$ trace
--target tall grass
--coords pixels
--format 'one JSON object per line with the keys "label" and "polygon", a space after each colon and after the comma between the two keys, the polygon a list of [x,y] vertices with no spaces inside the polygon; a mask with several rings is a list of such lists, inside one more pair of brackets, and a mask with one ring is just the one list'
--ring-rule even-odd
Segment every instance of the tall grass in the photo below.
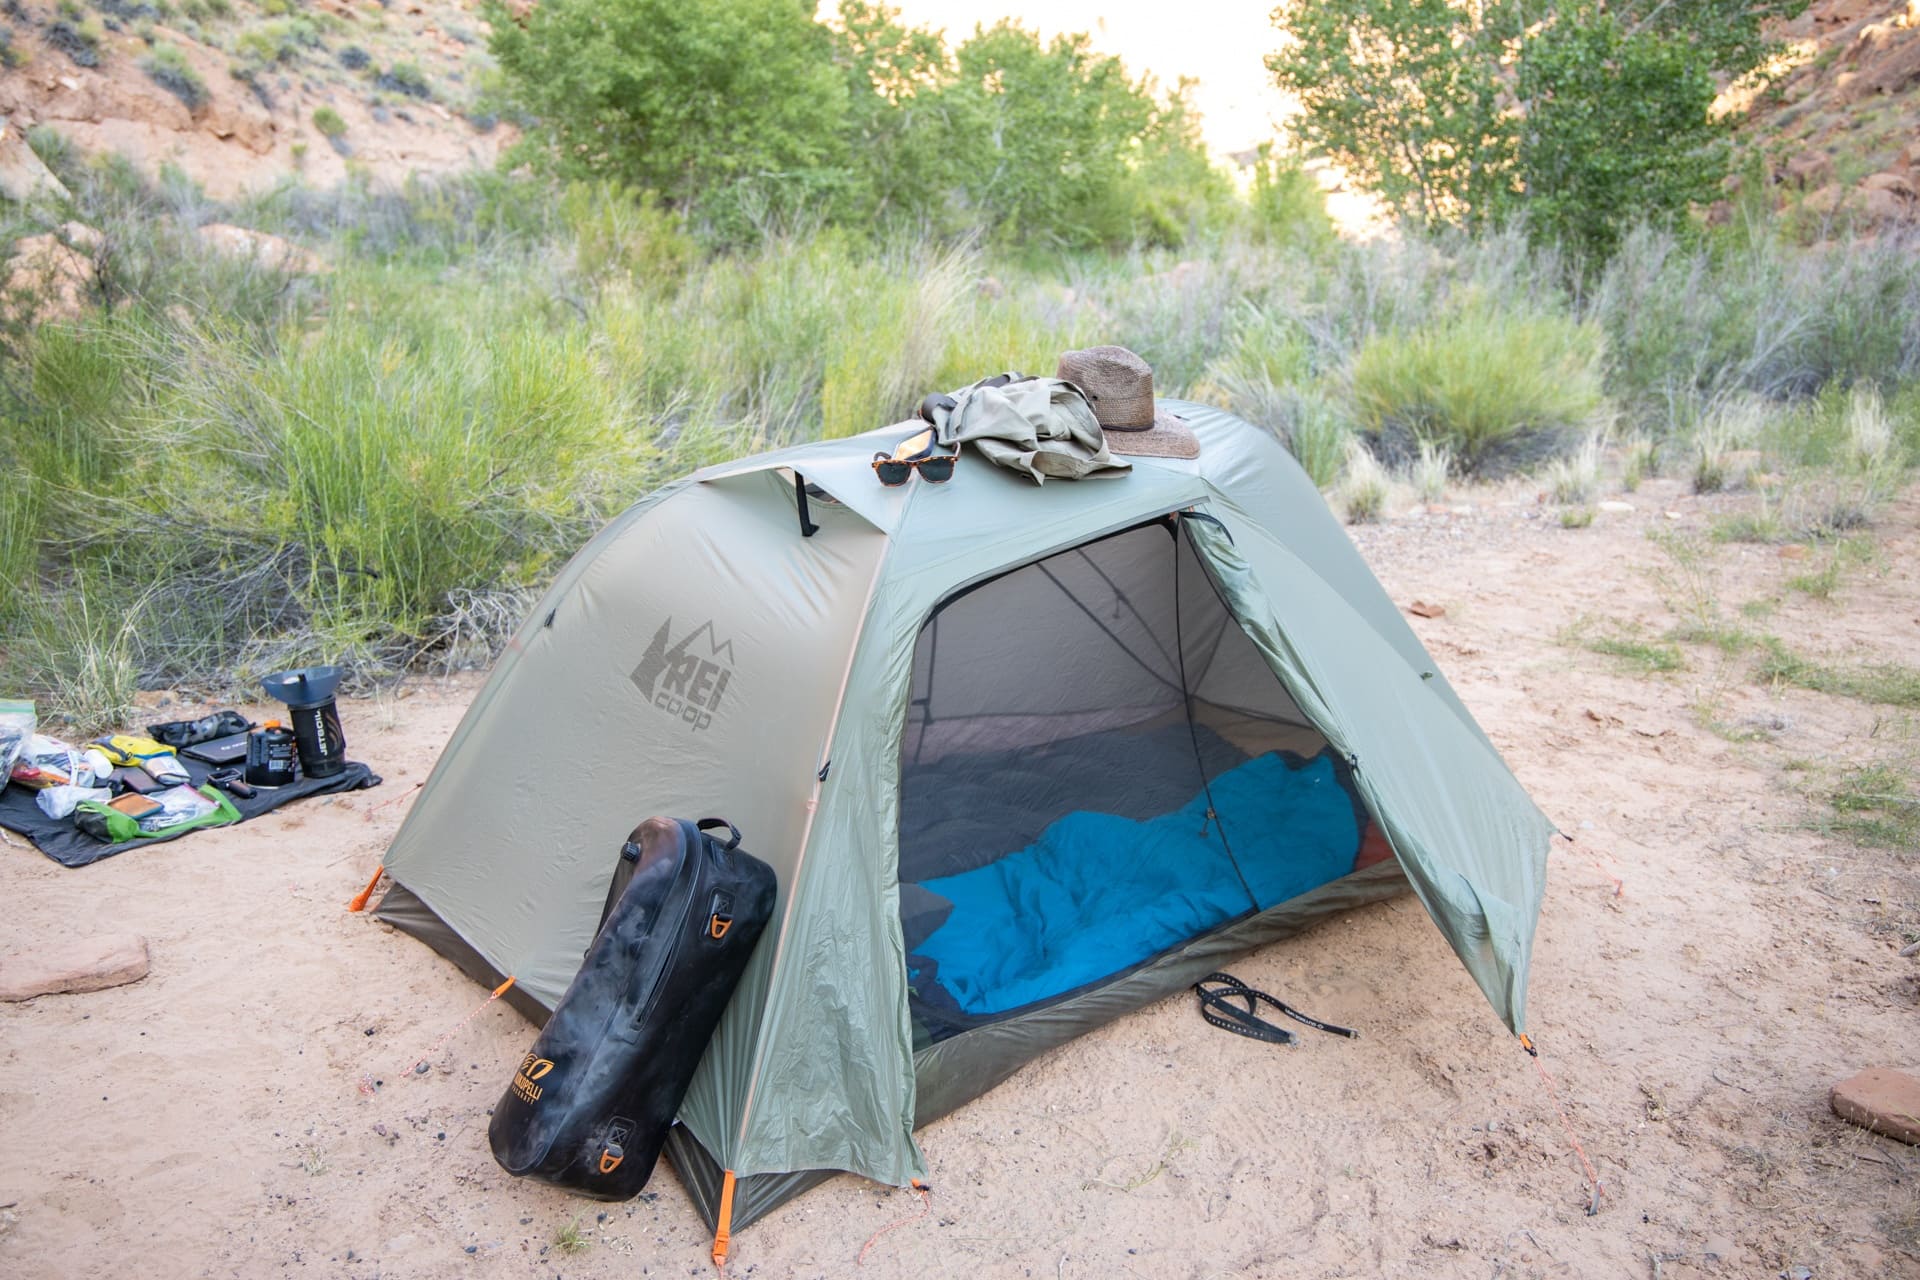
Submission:
{"label": "tall grass", "polygon": [[1598,327],[1551,311],[1507,308],[1478,298],[1409,332],[1376,334],[1353,357],[1352,392],[1366,430],[1393,450],[1404,453],[1410,444],[1426,443],[1451,449],[1464,472],[1481,471],[1517,456],[1534,460],[1556,451],[1565,438],[1601,413],[1604,339]]}
{"label": "tall grass", "polygon": [[[551,186],[494,173],[383,190],[355,180],[323,193],[295,186],[224,206],[173,174],[151,183],[114,158],[88,161],[38,134],[36,143],[76,195],[68,208],[6,211],[0,239],[39,232],[72,217],[103,232],[93,307],[78,323],[0,331],[0,680],[42,695],[80,719],[111,719],[139,684],[214,687],[271,665],[328,658],[372,676],[420,662],[480,661],[587,531],[670,474],[760,447],[864,430],[904,418],[923,396],[1005,370],[1050,373],[1066,348],[1117,341],[1147,356],[1160,392],[1224,404],[1280,439],[1357,520],[1384,512],[1391,467],[1415,466],[1423,495],[1444,493],[1447,473],[1539,466],[1564,452],[1567,500],[1592,491],[1599,429],[1619,420],[1648,474],[1661,453],[1722,458],[1748,447],[1833,479],[1798,487],[1807,525],[1842,530],[1894,490],[1920,452],[1920,256],[1895,238],[1808,250],[1748,228],[1720,242],[1634,234],[1595,284],[1515,233],[1343,243],[1284,223],[1299,191],[1271,182],[1239,229],[1179,249],[1097,254],[989,251],[970,240],[868,238],[842,229],[793,229],[727,253],[704,250],[675,216],[633,192],[602,185]],[[283,233],[323,256],[332,271],[312,278],[219,257],[195,232],[215,220]]]}

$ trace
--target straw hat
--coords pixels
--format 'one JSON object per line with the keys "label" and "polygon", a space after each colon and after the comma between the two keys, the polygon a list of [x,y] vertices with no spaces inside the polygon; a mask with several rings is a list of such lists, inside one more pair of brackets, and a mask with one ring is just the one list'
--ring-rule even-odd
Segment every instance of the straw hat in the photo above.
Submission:
{"label": "straw hat", "polygon": [[1199,441],[1184,420],[1158,407],[1154,397],[1151,366],[1129,349],[1108,345],[1063,353],[1055,377],[1075,384],[1091,398],[1109,450],[1114,454],[1189,459],[1199,456]]}

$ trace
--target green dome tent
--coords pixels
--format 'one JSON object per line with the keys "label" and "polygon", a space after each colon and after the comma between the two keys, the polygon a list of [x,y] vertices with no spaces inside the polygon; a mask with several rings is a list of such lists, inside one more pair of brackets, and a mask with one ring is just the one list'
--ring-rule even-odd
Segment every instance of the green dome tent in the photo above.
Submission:
{"label": "green dome tent", "polygon": [[1517,784],[1293,459],[1268,435],[1217,409],[1169,402],[1202,442],[1195,461],[1137,458],[1131,472],[1042,485],[967,455],[948,484],[878,485],[868,460],[907,428],[790,448],[700,472],[649,495],[603,529],[561,573],[471,706],[390,848],[380,917],[423,938],[482,981],[516,978],[509,998],[538,1020],[560,999],[595,931],[622,839],[643,816],[725,814],[780,878],[776,913],[709,1047],[668,1144],[671,1157],[719,1240],[838,1170],[899,1186],[927,1175],[913,1130],[993,1087],[1043,1051],[1184,987],[1235,955],[1410,885],[1506,1025],[1520,1032],[1551,825]]}

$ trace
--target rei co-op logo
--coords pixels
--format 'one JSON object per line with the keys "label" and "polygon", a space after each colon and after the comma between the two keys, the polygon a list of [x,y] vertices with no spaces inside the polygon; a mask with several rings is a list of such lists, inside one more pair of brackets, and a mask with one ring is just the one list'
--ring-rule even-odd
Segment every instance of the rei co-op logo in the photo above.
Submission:
{"label": "rei co-op logo", "polygon": [[538,1102],[545,1090],[539,1083],[556,1065],[550,1060],[537,1057],[529,1052],[511,1082],[512,1091],[523,1101],[530,1104]]}
{"label": "rei co-op logo", "polygon": [[649,701],[697,731],[708,729],[719,706],[733,671],[733,654],[730,641],[721,641],[710,620],[677,639],[672,639],[673,623],[671,617],[662,624],[630,678]]}

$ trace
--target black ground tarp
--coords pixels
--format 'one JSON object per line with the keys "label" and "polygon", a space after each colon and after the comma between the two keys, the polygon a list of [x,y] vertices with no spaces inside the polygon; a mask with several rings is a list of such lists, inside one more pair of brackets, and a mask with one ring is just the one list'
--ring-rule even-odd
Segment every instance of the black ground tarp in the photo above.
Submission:
{"label": "black ground tarp", "polygon": [[[71,818],[51,819],[38,807],[33,790],[9,783],[0,790],[0,826],[29,838],[44,854],[68,867],[79,867],[133,849],[216,828],[196,828],[115,844],[104,844],[78,831]],[[252,798],[227,797],[246,821],[287,803],[311,796],[363,789],[379,785],[382,779],[362,763],[348,762],[345,772],[323,779],[298,778],[293,784],[276,788],[259,787]],[[203,784],[215,767],[182,757],[180,763],[188,769],[194,787]]]}

